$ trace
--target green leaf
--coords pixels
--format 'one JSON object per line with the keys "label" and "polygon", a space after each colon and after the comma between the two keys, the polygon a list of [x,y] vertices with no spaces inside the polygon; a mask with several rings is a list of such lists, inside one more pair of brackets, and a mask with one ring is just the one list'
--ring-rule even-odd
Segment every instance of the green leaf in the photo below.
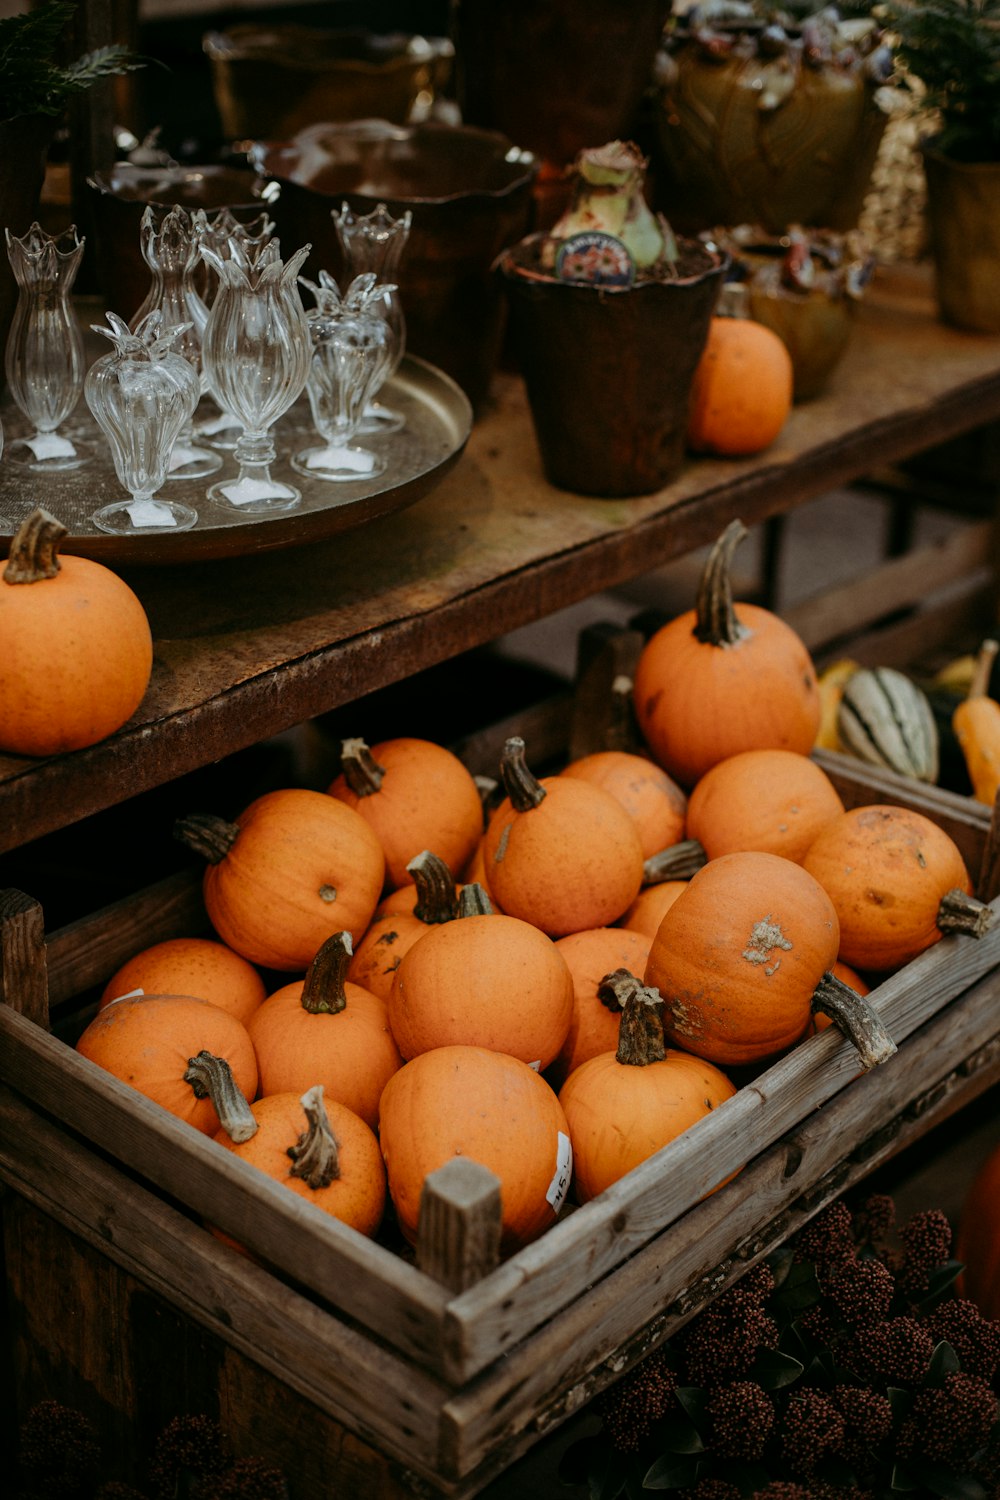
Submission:
{"label": "green leaf", "polygon": [[602,1452],[596,1454],[587,1476],[589,1500],[618,1500],[625,1488],[628,1475],[628,1464],[626,1456],[605,1444]]}
{"label": "green leaf", "polygon": [[938,1303],[954,1284],[964,1268],[963,1262],[951,1259],[945,1262],[934,1270],[929,1277],[928,1290],[918,1305],[920,1310],[928,1310]]}
{"label": "green leaf", "polygon": [[683,1409],[672,1411],[657,1423],[654,1432],[654,1436],[658,1444],[662,1445],[668,1452],[680,1454],[691,1454],[704,1452],[704,1444],[694,1423]]}
{"label": "green leaf", "polygon": [[707,1423],[707,1394],[702,1388],[694,1387],[679,1387],[675,1387],[675,1396],[683,1409],[697,1428],[701,1429]]}
{"label": "green leaf", "polygon": [[774,1390],[781,1389],[793,1383],[802,1374],[804,1367],[803,1363],[793,1357],[778,1350],[761,1349],[758,1353],[750,1374],[750,1378],[757,1381],[765,1390]]}
{"label": "green leaf", "polygon": [[682,1488],[692,1484],[697,1476],[698,1460],[693,1457],[668,1454],[660,1456],[648,1470],[643,1479],[643,1488],[647,1490],[665,1490]]}
{"label": "green leaf", "polygon": [[886,1394],[891,1406],[894,1423],[899,1424],[909,1413],[912,1408],[914,1400],[913,1394],[906,1389],[894,1387],[887,1387]]}
{"label": "green leaf", "polygon": [[776,1291],[781,1290],[795,1263],[795,1249],[788,1246],[782,1246],[767,1254],[766,1261],[772,1272]]}
{"label": "green leaf", "polygon": [[928,1387],[939,1387],[943,1386],[946,1376],[961,1370],[961,1362],[954,1348],[947,1341],[941,1341],[935,1346],[924,1384]]}
{"label": "green leaf", "polygon": [[891,1483],[891,1489],[895,1491],[912,1492],[920,1489],[920,1484],[906,1469],[904,1465],[896,1464],[892,1470]]}

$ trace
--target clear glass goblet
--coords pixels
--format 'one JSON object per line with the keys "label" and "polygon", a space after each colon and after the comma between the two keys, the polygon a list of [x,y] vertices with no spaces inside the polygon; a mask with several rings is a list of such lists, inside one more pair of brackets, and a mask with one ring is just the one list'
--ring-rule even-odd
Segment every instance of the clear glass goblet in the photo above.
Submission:
{"label": "clear glass goblet", "polygon": [[392,357],[392,336],[380,309],[385,288],[377,284],[373,272],[355,278],[342,298],[335,280],[322,270],[318,286],[301,277],[300,282],[315,294],[316,306],[306,314],[312,352],[306,388],[314,423],[325,443],[304,448],[291,457],[292,468],[302,475],[334,481],[360,480],[377,476],[387,468],[386,456],[351,442],[360,429],[365,406],[371,392],[380,386]]}
{"label": "clear glass goblet", "polygon": [[7,459],[36,473],[73,470],[92,458],[93,447],[57,430],[75,408],[84,387],[84,358],[82,338],[69,296],[86,246],[74,224],[54,237],[44,232],[36,221],[20,239],[5,229],[8,258],[18,286],[18,297],[5,351],[5,377],[15,403],[34,428],[33,436],[10,439],[7,445]]}
{"label": "clear glass goblet", "polygon": [[114,312],[106,315],[110,327],[91,326],[112,341],[113,351],[97,359],[86,374],[85,397],[92,414],[108,440],[117,477],[132,498],[108,504],[94,513],[91,520],[103,531],[116,534],[192,528],[198,520],[197,512],[187,505],[153,498],[166,479],[171,452],[184,424],[189,421],[199,396],[199,375],[191,363],[172,346],[187,332],[183,324],[164,328],[161,310],[155,309],[140,322],[134,332]]}
{"label": "clear glass goblet", "polygon": [[[385,203],[381,202],[367,215],[356,215],[345,200],[339,212],[330,211],[344,263],[344,280],[350,281],[363,273],[374,273],[382,293],[380,308],[392,334],[392,354],[381,383],[391,378],[401,362],[406,347],[406,325],[398,284],[398,266],[411,229],[412,212],[408,210],[397,220],[390,214]],[[379,388],[375,386],[368,397],[359,432],[368,434],[389,433],[399,430],[406,424],[402,413],[374,399]]]}
{"label": "clear glass goblet", "polygon": [[[272,240],[275,225],[264,211],[247,224],[239,221],[228,207],[224,207],[210,219],[204,209],[196,210],[194,216],[200,235],[200,243],[214,251],[223,259],[229,259],[229,243],[234,240],[242,244],[249,258],[253,260],[262,248]],[[208,410],[201,420],[196,420],[195,431],[198,440],[219,451],[233,451],[241,429],[240,421],[231,413],[221,408],[215,395],[209,390],[206,395],[215,412]],[[199,292],[208,311],[212,307],[218,288],[218,277],[207,259],[201,256],[202,274],[199,283]]]}
{"label": "clear glass goblet", "polygon": [[219,286],[204,333],[203,357],[209,385],[222,407],[237,416],[243,429],[234,449],[240,475],[217,481],[207,492],[209,498],[253,515],[290,510],[301,503],[301,492],[294,486],[274,479],[269,470],[277,454],[270,429],[301,394],[309,372],[311,342],[295,279],[312,245],[305,245],[283,263],[278,242],[273,240],[252,257],[239,241],[231,240],[228,260],[203,245],[202,253],[219,275]]}

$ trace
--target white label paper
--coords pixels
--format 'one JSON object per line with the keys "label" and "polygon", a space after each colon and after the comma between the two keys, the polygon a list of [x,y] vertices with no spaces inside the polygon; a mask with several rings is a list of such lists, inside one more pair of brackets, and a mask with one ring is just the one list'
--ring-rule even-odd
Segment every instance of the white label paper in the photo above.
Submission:
{"label": "white label paper", "polygon": [[273,486],[260,480],[250,479],[244,479],[223,487],[223,492],[228,500],[233,504],[238,506],[254,503],[263,499],[274,498],[278,493]]}
{"label": "white label paper", "polygon": [[561,1211],[570,1187],[572,1178],[573,1162],[572,1146],[569,1137],[560,1130],[557,1140],[557,1158],[556,1169],[545,1197],[557,1215]]}
{"label": "white label paper", "polygon": [[177,520],[169,505],[150,499],[136,500],[125,507],[133,525],[137,528],[149,527],[164,528],[176,527]]}
{"label": "white label paper", "polygon": [[33,437],[24,440],[36,459],[43,460],[49,458],[75,456],[77,451],[73,443],[67,438],[55,433],[40,433]]}
{"label": "white label paper", "polygon": [[307,459],[308,468],[342,470],[365,474],[371,472],[374,465],[374,456],[364,451],[344,446],[332,445],[315,452]]}

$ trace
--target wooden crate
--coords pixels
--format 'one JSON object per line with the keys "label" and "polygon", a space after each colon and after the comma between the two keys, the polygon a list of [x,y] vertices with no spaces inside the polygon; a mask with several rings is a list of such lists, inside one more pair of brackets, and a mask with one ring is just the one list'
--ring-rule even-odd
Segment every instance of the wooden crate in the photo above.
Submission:
{"label": "wooden crate", "polygon": [[[49,1021],[140,947],[205,923],[195,872],[180,875],[46,937],[38,904],[14,891],[0,898],[0,1155],[13,1365],[22,1407],[47,1394],[87,1410],[126,1464],[154,1428],[182,1408],[218,1415],[238,1451],[265,1455],[292,1475],[295,1500],[329,1496],[473,1495],[830,1199],[1000,1077],[1000,920],[980,939],[947,937],[873,991],[873,1001],[900,1050],[873,1074],[859,1077],[856,1054],[835,1028],[803,1041],[691,1130],[591,1203],[568,1213],[541,1239],[475,1279],[476,1180],[437,1195],[437,1231],[415,1262],[338,1225],[90,1063],[48,1029]],[[928,813],[952,835],[990,898],[998,888],[986,808],[832,755],[819,757],[847,803],[894,800]],[[255,1261],[233,1252],[202,1227],[208,1219],[254,1251]],[[476,755],[490,756],[506,725],[476,739]]]}

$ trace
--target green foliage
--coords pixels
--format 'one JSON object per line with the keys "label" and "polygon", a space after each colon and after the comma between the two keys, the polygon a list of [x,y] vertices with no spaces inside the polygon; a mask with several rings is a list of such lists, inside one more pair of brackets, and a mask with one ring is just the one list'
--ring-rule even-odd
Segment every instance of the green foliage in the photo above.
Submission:
{"label": "green foliage", "polygon": [[66,29],[77,8],[73,0],[46,0],[30,10],[0,20],[0,108],[4,120],[35,114],[59,116],[70,98],[85,91],[101,78],[136,70],[144,64],[123,48],[113,45],[100,48],[65,65],[57,60]]}
{"label": "green foliage", "polygon": [[898,38],[898,56],[910,73],[926,87],[926,107],[940,113],[943,128],[935,143],[939,150],[953,158],[973,162],[1000,160],[1000,0],[913,0],[913,4],[891,0],[886,21]]}

